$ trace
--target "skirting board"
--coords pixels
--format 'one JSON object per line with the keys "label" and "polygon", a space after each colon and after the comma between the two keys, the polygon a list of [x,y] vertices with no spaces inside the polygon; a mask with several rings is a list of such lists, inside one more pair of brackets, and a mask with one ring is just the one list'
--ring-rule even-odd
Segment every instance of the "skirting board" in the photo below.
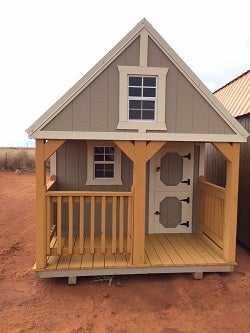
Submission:
{"label": "skirting board", "polygon": [[121,275],[128,275],[135,274],[133,275],[144,274],[158,274],[181,273],[189,273],[204,272],[202,273],[211,272],[234,272],[234,265],[213,265],[207,266],[203,266],[190,266],[168,267],[159,267],[125,268],[116,268],[94,269],[68,270],[51,270],[37,271],[36,274],[41,278],[69,277],[92,276],[98,276]]}

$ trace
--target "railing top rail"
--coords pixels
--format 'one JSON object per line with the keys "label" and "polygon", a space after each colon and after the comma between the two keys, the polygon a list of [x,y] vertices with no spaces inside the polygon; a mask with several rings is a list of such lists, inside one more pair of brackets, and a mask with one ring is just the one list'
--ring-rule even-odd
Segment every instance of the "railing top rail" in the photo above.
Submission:
{"label": "railing top rail", "polygon": [[208,181],[203,177],[200,177],[199,180],[200,183],[208,186],[211,187],[216,190],[223,192],[225,192],[225,188],[212,183]]}
{"label": "railing top rail", "polygon": [[100,191],[97,192],[93,191],[47,191],[46,194],[46,196],[70,196],[74,196],[79,197],[83,196],[90,197],[104,197],[102,196],[109,197],[119,197],[124,196],[128,197],[133,196],[133,192],[118,192]]}

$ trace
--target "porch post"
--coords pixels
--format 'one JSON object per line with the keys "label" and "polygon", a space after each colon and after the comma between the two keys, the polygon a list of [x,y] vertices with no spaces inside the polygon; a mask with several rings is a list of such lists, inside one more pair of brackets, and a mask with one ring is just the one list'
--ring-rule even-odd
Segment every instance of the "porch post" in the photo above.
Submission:
{"label": "porch post", "polygon": [[147,161],[151,159],[155,153],[159,151],[166,142],[151,142],[147,143],[146,141],[135,141],[134,144],[129,141],[115,141],[115,143],[133,162],[133,183],[134,193],[133,230],[133,240],[132,263],[137,266],[144,265],[145,241],[145,212],[146,190],[146,165]]}
{"label": "porch post", "polygon": [[36,152],[35,156],[36,162],[36,268],[41,269],[45,268],[46,264],[46,256],[47,240],[46,236],[47,234],[46,211],[46,202],[45,198],[46,190],[46,172],[45,163],[48,158],[64,143],[64,140],[49,140],[46,142],[42,139],[36,139]]}
{"label": "porch post", "polygon": [[236,246],[237,217],[238,199],[239,168],[240,150],[240,143],[234,143],[231,144],[227,143],[214,143],[214,145],[225,157],[227,161],[227,165],[225,194],[224,215],[223,247],[223,251],[224,259],[229,262],[235,262]]}
{"label": "porch post", "polygon": [[41,269],[45,268],[46,264],[46,215],[45,194],[45,172],[44,149],[44,140],[38,138],[36,141],[36,268]]}

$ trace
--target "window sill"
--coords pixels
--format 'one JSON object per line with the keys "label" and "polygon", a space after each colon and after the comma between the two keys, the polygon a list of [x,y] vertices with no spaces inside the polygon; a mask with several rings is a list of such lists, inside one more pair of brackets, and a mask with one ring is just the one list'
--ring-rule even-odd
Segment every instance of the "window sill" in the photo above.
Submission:
{"label": "window sill", "polygon": [[107,185],[105,186],[114,185],[122,185],[122,180],[120,179],[113,179],[107,178],[104,178],[100,179],[87,179],[86,181],[86,185]]}
{"label": "window sill", "polygon": [[166,125],[164,122],[146,121],[120,121],[118,124],[117,129],[136,129],[140,132],[144,132],[152,130],[156,130],[165,131],[167,130]]}

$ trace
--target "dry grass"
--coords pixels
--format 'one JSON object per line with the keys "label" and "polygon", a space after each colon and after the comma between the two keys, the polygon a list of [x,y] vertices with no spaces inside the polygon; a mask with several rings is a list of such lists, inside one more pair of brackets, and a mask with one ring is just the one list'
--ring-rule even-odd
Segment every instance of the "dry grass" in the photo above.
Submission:
{"label": "dry grass", "polygon": [[25,170],[34,170],[35,168],[35,150],[32,148],[0,148],[0,169],[3,170],[18,170],[16,169]]}

